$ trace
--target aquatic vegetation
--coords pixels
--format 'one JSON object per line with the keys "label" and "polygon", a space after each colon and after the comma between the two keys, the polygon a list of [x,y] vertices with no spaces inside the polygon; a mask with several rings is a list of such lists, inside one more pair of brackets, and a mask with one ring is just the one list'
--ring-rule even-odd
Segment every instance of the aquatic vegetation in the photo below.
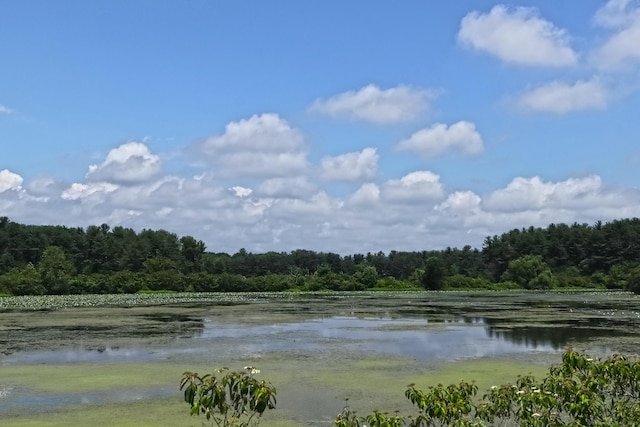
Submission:
{"label": "aquatic vegetation", "polygon": [[261,299],[275,297],[269,293],[255,293],[251,294],[237,293],[168,293],[160,292],[158,293],[121,294],[95,294],[73,295],[46,295],[24,296],[11,296],[0,298],[0,310],[52,310],[75,307],[140,306],[150,306],[180,304],[209,303],[215,302],[226,303],[235,303],[239,304],[260,302]]}
{"label": "aquatic vegetation", "polygon": [[[8,390],[0,400],[3,425],[70,425],[74,414],[92,420],[91,425],[107,426],[110,415],[124,411],[121,417],[131,419],[130,425],[201,425],[195,418],[190,423],[175,380],[185,371],[210,372],[212,366],[259,365],[278,386],[278,407],[260,422],[264,426],[329,425],[348,397],[350,407],[362,415],[373,409],[410,413],[410,401],[400,398],[408,383],[415,382],[420,389],[474,378],[480,390],[512,380],[519,374],[530,374],[540,379],[550,364],[557,363],[566,344],[598,357],[617,352],[638,352],[640,348],[640,297],[625,292],[525,292],[521,291],[441,292],[388,292],[225,293],[125,295],[98,295],[0,298],[0,370],[0,390]],[[134,408],[166,414],[149,424]],[[25,413],[24,402],[31,402],[34,408]]]}

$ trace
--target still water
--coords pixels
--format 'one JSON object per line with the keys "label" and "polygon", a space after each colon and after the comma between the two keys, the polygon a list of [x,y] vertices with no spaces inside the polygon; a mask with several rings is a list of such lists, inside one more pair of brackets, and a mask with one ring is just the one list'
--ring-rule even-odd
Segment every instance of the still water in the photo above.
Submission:
{"label": "still water", "polygon": [[[25,406],[50,411],[80,403],[93,405],[180,396],[171,380],[151,387],[139,384],[78,392],[38,392],[32,385],[3,380],[2,373],[28,366],[38,369],[74,366],[117,370],[128,364],[163,364],[167,366],[220,366],[246,361],[268,367],[274,375],[286,378],[295,386],[295,374],[284,371],[305,369],[321,383],[324,369],[355,366],[364,360],[401,361],[408,365],[420,367],[475,360],[514,360],[526,363],[547,363],[557,357],[565,346],[572,345],[602,353],[640,350],[640,321],[638,299],[630,294],[600,293],[506,293],[433,293],[258,295],[244,295],[223,299],[218,295],[173,295],[161,304],[133,298],[126,304],[101,305],[98,295],[91,305],[31,310],[0,306],[1,331],[0,338],[0,413],[15,413]],[[332,394],[324,404],[333,412],[340,391],[330,387]],[[315,419],[324,416],[321,402]]]}

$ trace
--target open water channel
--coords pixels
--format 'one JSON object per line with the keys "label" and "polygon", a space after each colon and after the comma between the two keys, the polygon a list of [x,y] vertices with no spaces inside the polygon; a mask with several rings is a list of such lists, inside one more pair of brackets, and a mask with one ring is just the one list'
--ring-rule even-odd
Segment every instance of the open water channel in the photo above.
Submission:
{"label": "open water channel", "polygon": [[549,365],[558,362],[563,349],[569,345],[599,357],[615,352],[640,352],[640,299],[629,293],[417,292],[411,293],[237,294],[204,294],[53,297],[0,299],[0,418],[8,425],[145,425],[202,425],[203,419],[190,417],[177,386],[183,371],[190,370],[203,373],[222,366],[238,369],[250,364],[261,369],[260,377],[271,381],[278,389],[278,409],[266,414],[262,425],[299,426],[328,426],[346,402],[363,415],[374,409],[409,410],[402,394],[407,384],[414,382],[425,388],[432,384],[476,380],[481,388],[515,379],[516,374],[543,374]]}

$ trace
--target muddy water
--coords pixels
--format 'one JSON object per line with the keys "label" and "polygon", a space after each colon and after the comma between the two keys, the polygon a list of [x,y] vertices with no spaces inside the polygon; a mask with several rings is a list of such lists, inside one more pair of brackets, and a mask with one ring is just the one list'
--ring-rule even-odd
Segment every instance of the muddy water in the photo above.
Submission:
{"label": "muddy water", "polygon": [[416,380],[434,378],[454,370],[453,382],[462,371],[477,379],[490,381],[527,367],[542,368],[557,361],[564,346],[571,345],[600,355],[615,351],[640,352],[640,299],[627,293],[493,293],[285,294],[239,295],[230,299],[214,295],[172,295],[164,301],[131,298],[126,304],[101,301],[102,297],[34,310],[0,304],[0,414],[15,418],[28,407],[31,414],[46,413],[49,418],[75,408],[136,402],[173,401],[180,405],[180,394],[175,385],[183,371],[227,366],[237,369],[249,364],[261,367],[264,377],[279,387],[278,417],[304,425],[328,425],[348,397],[351,405],[368,410],[396,395],[401,402],[404,385]]}

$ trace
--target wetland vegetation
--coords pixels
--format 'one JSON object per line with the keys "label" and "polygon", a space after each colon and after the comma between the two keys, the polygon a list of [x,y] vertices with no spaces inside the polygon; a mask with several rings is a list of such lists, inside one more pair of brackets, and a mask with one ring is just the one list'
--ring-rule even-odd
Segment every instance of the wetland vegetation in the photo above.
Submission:
{"label": "wetland vegetation", "polygon": [[425,390],[438,384],[457,384],[462,380],[474,380],[481,391],[530,373],[541,379],[551,364],[560,363],[563,350],[568,345],[599,358],[616,352],[637,353],[640,348],[640,297],[624,292],[566,292],[534,291],[330,293],[204,293],[38,296],[0,298],[1,333],[0,338],[0,412],[5,426],[99,425],[123,425],[154,426],[201,425],[201,420],[189,417],[177,384],[184,371],[209,372],[224,365],[236,370],[248,365],[260,368],[259,379],[267,379],[278,388],[278,405],[260,424],[267,426],[329,426],[349,398],[349,408],[363,415],[374,409],[409,412],[413,406],[401,396],[410,382]]}

